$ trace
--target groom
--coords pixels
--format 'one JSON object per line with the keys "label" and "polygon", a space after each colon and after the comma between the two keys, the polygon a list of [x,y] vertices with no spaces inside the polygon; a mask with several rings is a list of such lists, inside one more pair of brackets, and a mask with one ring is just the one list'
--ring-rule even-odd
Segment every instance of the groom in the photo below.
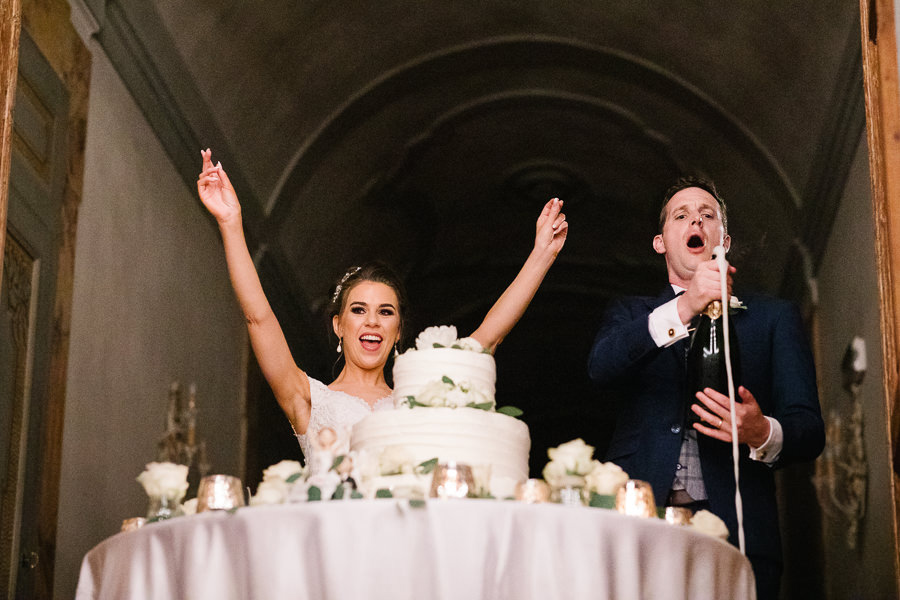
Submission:
{"label": "groom", "polygon": [[[690,321],[720,295],[720,273],[711,252],[717,244],[729,248],[725,205],[711,182],[683,177],[666,193],[660,217],[660,233],[653,238],[653,249],[665,258],[669,281],[658,297],[630,297],[611,303],[588,359],[589,376],[601,386],[620,389],[624,395],[606,458],[620,465],[632,478],[650,481],[658,504],[710,510],[726,522],[731,543],[738,544],[729,405],[728,397],[708,388],[692,400],[700,422],[690,427],[685,423],[685,367]],[[736,418],[746,551],[756,573],[758,598],[777,598],[782,565],[773,469],[790,462],[815,459],[824,447],[824,428],[817,394],[814,364],[798,311],[787,302],[764,296],[742,297],[744,308],[731,314],[739,343],[742,377],[737,386]],[[728,267],[728,293],[735,268]]]}

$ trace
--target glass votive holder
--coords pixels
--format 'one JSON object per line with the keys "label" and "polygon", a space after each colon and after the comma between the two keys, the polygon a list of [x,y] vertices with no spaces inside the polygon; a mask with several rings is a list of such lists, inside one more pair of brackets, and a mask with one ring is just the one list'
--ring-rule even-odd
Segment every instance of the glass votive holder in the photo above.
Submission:
{"label": "glass votive holder", "polygon": [[517,483],[515,489],[515,500],[528,504],[541,503],[546,503],[550,501],[551,491],[550,487],[543,479],[528,479],[528,480]]}
{"label": "glass votive holder", "polygon": [[231,510],[245,505],[244,497],[240,479],[227,475],[217,474],[203,477],[200,482],[197,495],[197,513],[213,510]]}
{"label": "glass votive holder", "polygon": [[657,516],[655,502],[652,489],[649,483],[641,480],[628,480],[623,486],[619,488],[616,494],[616,510],[621,513],[627,515],[649,518]]}
{"label": "glass votive holder", "polygon": [[471,467],[467,464],[450,461],[437,464],[433,472],[430,497],[437,498],[463,498],[475,494],[475,488],[474,479]]}
{"label": "glass votive holder", "polygon": [[470,496],[474,496],[480,498],[489,498],[491,493],[492,464],[475,464],[471,465],[473,476],[474,486],[470,491]]}
{"label": "glass votive holder", "polygon": [[133,531],[138,529],[145,525],[147,521],[147,519],[143,517],[135,517],[122,520],[121,530],[119,530],[123,532],[128,531]]}
{"label": "glass votive holder", "polygon": [[682,526],[689,525],[693,514],[691,510],[683,507],[667,506],[665,509],[664,517],[667,523],[674,525]]}

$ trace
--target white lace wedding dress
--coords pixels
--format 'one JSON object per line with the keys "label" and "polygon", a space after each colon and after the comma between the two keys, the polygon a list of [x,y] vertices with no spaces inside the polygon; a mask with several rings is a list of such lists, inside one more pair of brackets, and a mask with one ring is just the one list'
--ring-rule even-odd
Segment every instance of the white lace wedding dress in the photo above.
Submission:
{"label": "white lace wedding dress", "polygon": [[349,430],[351,426],[369,414],[375,411],[394,410],[393,397],[389,395],[379,399],[371,406],[364,400],[344,392],[331,390],[323,383],[309,376],[311,404],[311,412],[306,434],[295,434],[308,464],[312,450],[310,438],[324,427],[331,427],[340,435],[344,434],[349,435]]}

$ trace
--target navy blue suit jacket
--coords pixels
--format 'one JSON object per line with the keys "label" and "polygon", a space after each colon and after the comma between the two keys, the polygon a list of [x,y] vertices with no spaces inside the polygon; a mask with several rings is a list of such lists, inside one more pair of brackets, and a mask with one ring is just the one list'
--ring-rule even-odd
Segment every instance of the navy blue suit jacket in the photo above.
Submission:
{"label": "navy blue suit jacket", "polygon": [[[602,386],[620,389],[622,401],[606,458],[620,465],[631,478],[645,480],[652,485],[657,503],[663,506],[674,477],[681,446],[685,399],[685,340],[660,349],[649,334],[648,317],[651,311],[676,296],[669,285],[659,297],[630,297],[611,304],[589,355],[589,377]],[[799,313],[791,303],[766,296],[741,297],[746,309],[730,314],[736,329],[741,361],[742,384],[754,395],[764,413],[778,420],[784,431],[784,445],[775,467],[796,460],[813,460],[824,448],[824,429],[817,392],[813,360]],[[749,458],[749,447],[740,445],[740,479],[747,553],[782,561],[773,467]],[[727,523],[732,544],[738,541],[731,445],[698,433],[702,472],[711,510]]]}

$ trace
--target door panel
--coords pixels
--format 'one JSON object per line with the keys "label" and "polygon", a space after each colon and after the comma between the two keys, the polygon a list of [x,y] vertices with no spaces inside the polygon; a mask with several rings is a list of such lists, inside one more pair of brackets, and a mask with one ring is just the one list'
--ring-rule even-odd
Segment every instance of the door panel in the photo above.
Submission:
{"label": "door panel", "polygon": [[40,504],[42,444],[42,429],[47,403],[52,325],[63,186],[65,179],[65,137],[68,109],[68,95],[61,81],[32,42],[26,31],[20,33],[19,68],[13,124],[9,195],[3,277],[0,289],[0,452],[0,532],[0,584],[9,597],[34,598],[34,568],[43,557],[38,555],[37,508]]}

